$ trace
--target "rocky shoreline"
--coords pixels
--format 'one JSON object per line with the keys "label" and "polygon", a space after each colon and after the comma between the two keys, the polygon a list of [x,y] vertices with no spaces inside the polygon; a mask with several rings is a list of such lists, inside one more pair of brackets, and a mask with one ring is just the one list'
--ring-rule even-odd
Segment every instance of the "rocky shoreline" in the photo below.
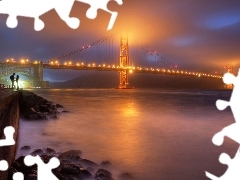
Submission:
{"label": "rocky shoreline", "polygon": [[[20,116],[26,119],[32,120],[36,120],[52,118],[58,118],[57,114],[59,114],[58,108],[63,108],[63,106],[59,104],[54,104],[54,103],[43,98],[31,92],[23,90],[22,92],[22,96],[20,98],[20,103],[19,101],[20,109]],[[67,112],[69,111],[63,110],[61,111],[63,112]]]}
{"label": "rocky shoreline", "polygon": [[[104,162],[100,165],[89,160],[81,158],[82,152],[78,150],[70,150],[66,152],[62,153],[58,153],[53,149],[47,148],[45,149],[38,149],[29,154],[33,156],[40,156],[44,163],[48,163],[52,157],[57,157],[60,161],[60,166],[52,171],[59,180],[113,180],[112,174],[108,171],[102,168],[111,164],[106,165]],[[14,161],[9,170],[9,180],[11,180],[14,173],[19,172],[23,172],[25,180],[37,180],[37,167],[36,165],[29,167],[24,164],[24,160],[25,156],[21,156]],[[28,145],[21,148],[21,151],[28,151],[31,149]]]}
{"label": "rocky shoreline", "polygon": [[[21,151],[34,156],[40,156],[44,163],[48,163],[52,157],[57,157],[60,161],[60,166],[52,171],[59,180],[111,180],[115,179],[124,180],[131,180],[134,178],[128,173],[123,173],[114,179],[109,170],[112,166],[110,162],[104,160],[100,165],[89,160],[81,158],[82,152],[79,150],[71,150],[62,153],[58,152],[51,148],[39,149],[33,151],[30,146],[25,146],[20,149]],[[57,119],[60,113],[59,109],[61,109],[61,112],[67,112],[60,104],[56,104],[41,97],[31,92],[27,91],[22,91],[22,95],[19,102],[20,108],[20,117],[30,120],[46,120],[50,118],[54,118]],[[36,165],[29,167],[24,164],[24,160],[25,156],[20,156],[14,161],[9,169],[9,173],[8,179],[11,180],[14,173],[19,172],[23,172],[25,180],[37,180],[37,167]]]}

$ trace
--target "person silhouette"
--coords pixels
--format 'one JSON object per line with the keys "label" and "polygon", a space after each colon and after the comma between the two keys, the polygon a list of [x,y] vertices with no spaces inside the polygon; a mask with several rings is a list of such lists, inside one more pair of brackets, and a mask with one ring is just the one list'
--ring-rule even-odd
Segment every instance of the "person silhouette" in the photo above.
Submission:
{"label": "person silhouette", "polygon": [[18,91],[19,87],[18,83],[19,77],[19,75],[16,76],[17,89]]}
{"label": "person silhouette", "polygon": [[15,73],[13,73],[10,77],[11,82],[12,84],[12,88],[14,88],[14,77]]}

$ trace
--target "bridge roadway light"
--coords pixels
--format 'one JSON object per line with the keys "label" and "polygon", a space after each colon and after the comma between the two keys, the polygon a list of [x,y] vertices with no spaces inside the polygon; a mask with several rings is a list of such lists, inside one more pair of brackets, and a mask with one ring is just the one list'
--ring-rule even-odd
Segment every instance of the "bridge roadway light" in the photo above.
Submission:
{"label": "bridge roadway light", "polygon": [[24,64],[26,62],[24,61],[26,60],[22,59],[21,58],[20,63]]}

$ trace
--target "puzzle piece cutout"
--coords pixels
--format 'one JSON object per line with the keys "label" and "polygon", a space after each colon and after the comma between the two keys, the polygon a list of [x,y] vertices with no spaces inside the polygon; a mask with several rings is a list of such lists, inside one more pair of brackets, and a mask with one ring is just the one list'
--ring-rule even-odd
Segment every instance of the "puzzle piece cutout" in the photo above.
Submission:
{"label": "puzzle piece cutout", "polygon": [[52,173],[52,169],[53,169],[57,168],[60,164],[60,160],[55,157],[51,158],[47,165],[42,160],[40,156],[33,156],[29,155],[25,157],[24,160],[25,165],[30,166],[37,164],[38,166],[37,175],[38,173],[38,180],[58,180],[58,178]]}
{"label": "puzzle piece cutout", "polygon": [[[75,0],[0,0],[0,14],[8,14],[9,16],[7,19],[6,23],[9,28],[13,28],[17,27],[18,23],[17,16],[27,17],[34,18],[34,30],[38,31],[42,30],[45,26],[43,21],[39,17],[44,14],[53,9],[54,9],[62,20],[66,22],[66,23],[70,28],[74,29],[78,28],[80,24],[80,19],[73,17],[69,17],[72,8]],[[96,18],[98,9],[101,9],[111,14],[111,18],[107,30],[111,30],[117,17],[118,13],[108,10],[107,5],[110,0],[77,0],[77,1],[85,3],[91,6],[86,14],[88,18],[92,19]],[[119,5],[123,4],[122,0],[115,0]]]}
{"label": "puzzle piece cutout", "polygon": [[228,84],[232,84],[234,85],[234,89],[233,90],[232,95],[229,102],[221,100],[218,100],[216,103],[217,106],[219,110],[223,110],[226,109],[227,106],[230,106],[232,110],[236,122],[240,122],[240,114],[239,110],[240,100],[240,68],[238,74],[238,75],[236,78],[233,74],[227,73],[225,74],[223,78],[224,83]]}
{"label": "puzzle piece cutout", "polygon": [[216,103],[216,105],[219,110],[223,110],[226,109],[227,106],[230,106],[232,110],[233,115],[235,119],[235,123],[232,124],[224,128],[214,136],[212,140],[214,144],[219,146],[222,145],[225,136],[229,137],[230,138],[236,142],[240,144],[240,113],[239,109],[240,103],[240,69],[237,77],[229,73],[226,73],[223,78],[223,81],[228,84],[234,84],[234,88],[229,102],[228,101],[218,100]]}
{"label": "puzzle piece cutout", "polygon": [[[216,105],[219,110],[225,110],[229,105],[232,111],[232,112],[236,122],[224,128],[213,136],[212,141],[215,145],[219,146],[223,144],[224,140],[224,137],[228,137],[233,140],[239,144],[240,144],[240,113],[239,109],[240,105],[240,68],[237,77],[229,73],[226,73],[223,78],[224,83],[229,84],[234,84],[234,88],[229,103],[228,101],[218,100],[216,103]],[[205,175],[209,178],[213,180],[235,180],[240,179],[240,150],[239,148],[234,158],[232,160],[226,153],[222,153],[219,158],[219,161],[223,164],[227,164],[228,168],[224,175],[220,176],[222,177],[217,177],[205,171]]]}
{"label": "puzzle piece cutout", "polygon": [[24,180],[24,175],[20,172],[16,172],[18,173],[14,173],[13,176],[13,180]]}
{"label": "puzzle piece cutout", "polygon": [[[97,13],[98,9],[104,10],[105,11],[111,14],[111,16],[108,26],[107,30],[113,29],[112,28],[118,15],[118,13],[113,11],[110,11],[107,7],[108,3],[112,0],[77,0],[77,1],[85,3],[90,5],[91,6],[86,13],[86,16],[90,19],[95,19],[97,17]],[[117,5],[121,5],[123,4],[122,0],[113,0],[115,1],[119,4]]]}
{"label": "puzzle piece cutout", "polygon": [[239,148],[234,158],[232,160],[229,155],[225,153],[222,153],[219,158],[219,161],[223,164],[229,165],[228,166],[228,168],[224,175],[220,176],[222,177],[217,177],[208,172],[205,172],[205,175],[212,180],[239,180],[240,178],[240,150]]}
{"label": "puzzle piece cutout", "polygon": [[6,138],[7,139],[0,140],[0,147],[4,146],[8,146],[16,144],[15,143],[15,139],[14,141],[13,135],[15,131],[15,130],[12,126],[8,126],[4,128],[4,134]]}
{"label": "puzzle piece cutout", "polygon": [[69,15],[73,5],[74,1],[75,0],[3,0],[1,1],[0,2],[0,13],[3,14],[9,14],[9,16],[6,23],[9,28],[14,28],[16,27],[18,23],[17,16],[27,17],[34,18],[34,28],[37,32],[38,31],[42,30],[44,27],[44,22],[38,18],[40,16],[53,9],[55,9],[58,14],[62,20],[66,22],[68,26],[74,29],[78,27],[80,23],[79,19],[75,18],[70,18]]}
{"label": "puzzle piece cutout", "polygon": [[0,171],[6,171],[8,168],[8,162],[4,160],[1,160],[0,163]]}

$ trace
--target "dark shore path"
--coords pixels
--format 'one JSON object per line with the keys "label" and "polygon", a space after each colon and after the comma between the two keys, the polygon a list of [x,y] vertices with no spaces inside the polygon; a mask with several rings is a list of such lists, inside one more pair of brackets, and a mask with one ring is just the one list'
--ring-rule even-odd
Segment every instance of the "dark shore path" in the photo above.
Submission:
{"label": "dark shore path", "polygon": [[[17,135],[19,124],[19,100],[21,93],[21,91],[14,91],[11,89],[1,89],[0,92],[0,138],[5,140],[4,129],[7,126],[12,126],[15,128],[14,139],[17,142]],[[10,166],[14,160],[16,151],[17,143],[15,145],[10,146],[0,147],[0,160],[6,160]],[[8,171],[0,171],[0,180],[6,180],[8,175]]]}

